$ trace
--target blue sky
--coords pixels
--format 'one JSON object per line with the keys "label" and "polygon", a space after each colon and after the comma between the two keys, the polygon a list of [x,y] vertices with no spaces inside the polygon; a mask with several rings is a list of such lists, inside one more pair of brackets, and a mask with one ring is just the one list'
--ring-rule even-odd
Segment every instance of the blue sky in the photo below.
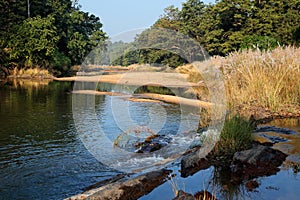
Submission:
{"label": "blue sky", "polygon": [[[103,23],[103,30],[108,33],[109,36],[113,36],[118,34],[122,32],[128,31],[139,28],[146,28],[152,25],[163,13],[164,8],[173,5],[179,8],[184,0],[79,0],[79,4],[82,5],[82,10],[96,15],[96,16],[100,17],[101,23]],[[204,0],[205,3],[214,2],[214,0]]]}

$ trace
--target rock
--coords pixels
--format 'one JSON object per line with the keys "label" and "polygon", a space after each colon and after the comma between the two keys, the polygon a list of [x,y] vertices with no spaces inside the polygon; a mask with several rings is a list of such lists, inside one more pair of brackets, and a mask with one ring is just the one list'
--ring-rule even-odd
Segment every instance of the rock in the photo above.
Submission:
{"label": "rock", "polygon": [[148,136],[145,140],[145,143],[151,143],[153,139],[160,137],[160,135],[159,134],[156,134]]}
{"label": "rock", "polygon": [[146,142],[144,143],[134,152],[139,153],[153,152],[158,150],[162,148],[162,145],[159,143],[150,143]]}
{"label": "rock", "polygon": [[231,170],[234,181],[248,180],[256,177],[275,174],[279,171],[279,167],[283,162],[287,156],[287,155],[277,150],[272,149],[271,147],[261,145],[257,144],[259,145],[254,145],[252,149],[247,150],[235,153],[231,165]]}
{"label": "rock", "polygon": [[191,194],[187,193],[183,192],[185,191],[179,190],[177,196],[172,200],[196,200],[196,198]]}
{"label": "rock", "polygon": [[199,156],[199,152],[197,151],[195,151],[191,153],[183,156],[181,162],[181,176],[183,177],[187,177],[192,175],[201,170],[209,168],[211,165],[207,159]]}
{"label": "rock", "polygon": [[116,182],[126,177],[127,176],[129,175],[127,174],[119,174],[109,179],[104,180],[96,183],[85,188],[84,187],[84,191],[86,191],[94,189],[105,185],[110,184],[114,182]]}
{"label": "rock", "polygon": [[134,144],[135,149],[135,153],[147,153],[156,151],[167,145],[171,140],[171,138],[167,137],[167,136],[155,134],[156,135],[151,135],[146,138],[145,139],[144,141]]}
{"label": "rock", "polygon": [[90,190],[78,195],[72,197],[66,199],[68,200],[77,200],[81,199],[98,200],[108,200],[115,199],[122,200],[137,199],[149,193],[158,186],[165,182],[168,176],[172,172],[169,170],[160,170],[156,171],[147,173],[126,181],[118,182],[109,184],[96,189]]}
{"label": "rock", "polygon": [[286,155],[282,153],[267,146],[259,145],[253,145],[255,146],[251,149],[235,153],[233,158],[233,162],[240,162],[244,164],[255,166],[261,165],[263,166],[267,166],[271,164],[277,165],[281,164],[284,159],[285,159]]}
{"label": "rock", "polygon": [[257,181],[255,180],[252,180],[248,181],[245,185],[248,191],[254,191],[252,190],[256,188],[259,187],[259,185]]}

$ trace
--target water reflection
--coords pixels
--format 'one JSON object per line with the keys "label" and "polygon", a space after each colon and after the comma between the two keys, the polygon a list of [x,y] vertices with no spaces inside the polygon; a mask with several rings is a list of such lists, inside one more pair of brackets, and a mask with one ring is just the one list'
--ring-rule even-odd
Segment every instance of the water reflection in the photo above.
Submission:
{"label": "water reflection", "polygon": [[24,80],[18,81],[14,80],[3,82],[0,88],[0,128],[0,199],[61,199],[77,193],[81,192],[83,188],[101,180],[107,179],[117,173],[110,170],[100,163],[86,150],[77,137],[72,115],[72,108],[70,91],[72,90],[73,84],[69,82],[43,81],[36,81]]}
{"label": "water reflection", "polygon": [[[234,176],[229,165],[219,166],[212,166],[208,169],[202,170],[191,176],[186,178],[182,177],[180,172],[179,165],[172,168],[174,171],[175,177],[171,180],[155,189],[154,191],[139,199],[141,200],[158,199],[156,198],[165,199],[172,199],[175,195],[172,188],[175,181],[176,189],[179,190],[183,190],[188,193],[193,194],[203,190],[208,191],[217,197],[217,199],[276,199],[299,199],[300,193],[299,189],[300,181],[300,170],[299,153],[295,154],[292,150],[293,154],[286,159],[277,172],[275,170],[273,174],[256,177],[248,176],[250,177],[243,180],[239,177]],[[265,126],[275,126],[280,129],[283,128],[291,130],[295,132],[293,136],[295,138],[299,138],[300,134],[300,125],[298,119],[291,119],[287,120],[277,120]],[[288,142],[292,144],[292,148],[299,150],[300,144],[294,141],[290,138]]]}

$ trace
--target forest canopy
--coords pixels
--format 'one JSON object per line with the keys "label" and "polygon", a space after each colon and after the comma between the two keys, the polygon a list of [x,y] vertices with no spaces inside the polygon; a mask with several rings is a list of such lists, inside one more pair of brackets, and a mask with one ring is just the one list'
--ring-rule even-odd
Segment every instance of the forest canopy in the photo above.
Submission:
{"label": "forest canopy", "polygon": [[73,5],[71,0],[30,0],[30,6],[28,10],[28,0],[19,1],[15,0],[1,0],[0,9],[0,70],[8,74],[10,70],[16,67],[20,68],[37,67],[44,68],[62,75],[68,73],[70,66],[80,64],[88,53],[99,44],[110,44],[112,51],[110,58],[115,54],[121,56],[117,58],[106,60],[110,64],[125,66],[136,63],[161,64],[176,67],[188,61],[171,52],[158,49],[152,49],[134,50],[134,44],[142,40],[152,44],[157,38],[148,36],[149,30],[160,28],[168,29],[188,36],[196,41],[211,55],[225,56],[232,52],[247,49],[271,50],[278,46],[292,45],[299,46],[300,38],[300,0],[218,0],[213,4],[206,4],[199,0],[188,0],[182,4],[181,8],[170,6],[166,8],[163,14],[149,29],[138,35],[132,44],[119,42],[113,43],[107,41],[108,37],[102,29],[100,18],[80,10],[80,6]]}
{"label": "forest canopy", "polygon": [[[161,28],[170,29],[181,33],[187,35],[195,40],[211,55],[216,55],[225,56],[232,52],[244,49],[250,49],[271,50],[278,46],[292,45],[299,46],[300,38],[300,0],[218,0],[213,4],[206,4],[199,0],[187,0],[180,9],[176,7],[172,6],[165,8],[164,13],[154,24],[150,29],[157,28]],[[170,52],[165,52],[153,49],[154,50],[141,51],[134,53],[125,51],[125,53],[118,63],[122,65],[128,65],[137,62],[157,63],[168,64],[172,67],[176,67],[186,61],[178,58],[174,55],[170,55]],[[146,33],[142,33],[136,39],[136,41],[143,39]],[[149,43],[152,43],[151,39],[156,37],[148,37]]]}
{"label": "forest canopy", "polygon": [[88,53],[97,45],[108,38],[102,29],[102,25],[99,18],[86,12],[81,11],[79,6],[72,5],[71,0],[32,0],[28,1],[24,0],[20,1],[14,0],[1,0],[0,9],[0,67],[6,74],[14,67],[24,68],[29,67],[41,67],[60,74],[68,71],[71,65],[80,64]]}

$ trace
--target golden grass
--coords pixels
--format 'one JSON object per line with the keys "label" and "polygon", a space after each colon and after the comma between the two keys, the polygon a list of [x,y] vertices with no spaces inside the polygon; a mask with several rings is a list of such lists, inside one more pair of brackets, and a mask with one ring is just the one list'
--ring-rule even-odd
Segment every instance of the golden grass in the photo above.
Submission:
{"label": "golden grass", "polygon": [[16,77],[27,78],[53,78],[52,74],[47,70],[46,69],[34,68],[22,69],[24,68],[19,69],[16,67],[15,67],[12,72],[12,76]]}
{"label": "golden grass", "polygon": [[257,105],[277,111],[286,105],[299,105],[300,101],[300,48],[296,48],[291,46],[289,47],[279,47],[274,50],[269,52],[253,51],[246,51],[233,53],[226,57],[223,61],[221,69],[222,69],[224,75],[227,93],[227,97],[230,103],[237,104],[252,104]]}
{"label": "golden grass", "polygon": [[[296,106],[300,106],[300,49],[292,46],[285,47],[279,47],[271,51],[263,52],[258,50],[254,51],[250,50],[246,51],[232,53],[226,57],[214,57],[210,59],[209,64],[212,64],[218,67],[223,73],[227,96],[228,106],[230,108],[236,107],[241,105],[258,106],[269,109],[273,111],[279,111],[284,108]],[[188,74],[191,82],[198,82],[202,80],[201,75],[190,65],[177,67],[177,72]],[[203,91],[199,96],[203,95]]]}

